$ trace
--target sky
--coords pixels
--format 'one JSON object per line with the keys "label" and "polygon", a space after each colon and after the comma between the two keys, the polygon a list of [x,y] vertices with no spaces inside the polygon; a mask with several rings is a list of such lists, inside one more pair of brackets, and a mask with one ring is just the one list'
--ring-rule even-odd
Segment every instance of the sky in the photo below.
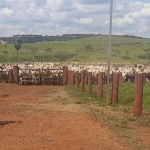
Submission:
{"label": "sky", "polygon": [[[110,0],[1,0],[0,5],[0,37],[5,37],[12,36],[18,34],[34,34],[51,35],[74,34],[91,34],[89,33],[98,34],[98,33],[105,34],[109,34],[110,7]],[[150,0],[113,0],[112,33],[114,35],[131,35],[143,37],[150,38]]]}

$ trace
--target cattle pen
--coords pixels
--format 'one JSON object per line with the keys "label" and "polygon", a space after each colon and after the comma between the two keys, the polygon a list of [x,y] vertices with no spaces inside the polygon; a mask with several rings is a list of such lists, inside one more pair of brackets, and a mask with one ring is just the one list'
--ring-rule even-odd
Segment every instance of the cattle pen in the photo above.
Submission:
{"label": "cattle pen", "polygon": [[[76,88],[80,88],[82,92],[84,89],[84,85],[87,85],[87,93],[92,93],[92,84],[98,85],[97,86],[97,95],[98,97],[102,97],[104,95],[103,90],[103,84],[107,84],[107,79],[106,70],[98,70],[97,68],[96,72],[92,72],[92,68],[84,67],[78,66],[78,70],[76,66],[71,67],[66,65],[62,66],[63,65],[55,67],[53,66],[45,68],[44,67],[40,68],[32,68],[26,67],[26,69],[20,67],[16,65],[15,65],[13,66],[12,66],[8,69],[1,69],[0,72],[0,82],[10,83],[14,83],[22,85],[53,85],[57,86],[68,85],[75,85]],[[111,73],[109,78],[112,85],[112,87],[110,103],[117,103],[118,101],[118,96],[119,84],[124,83],[130,82],[135,84],[134,97],[134,115],[139,117],[142,113],[142,108],[143,88],[143,84],[147,82],[149,82],[148,73],[144,72],[128,72],[124,75],[123,76],[124,72],[118,71],[115,66],[115,68]],[[141,67],[141,66],[138,68],[136,66],[136,69],[142,68]],[[133,67],[131,70],[133,71]]]}

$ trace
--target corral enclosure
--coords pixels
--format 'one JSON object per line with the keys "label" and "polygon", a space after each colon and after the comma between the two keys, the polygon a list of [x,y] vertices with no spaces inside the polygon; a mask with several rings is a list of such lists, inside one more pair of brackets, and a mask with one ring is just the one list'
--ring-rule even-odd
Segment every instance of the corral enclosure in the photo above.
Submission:
{"label": "corral enclosure", "polygon": [[[63,63],[43,62],[36,62],[32,63],[28,62],[24,62],[22,63],[14,64],[8,63],[10,64],[0,64],[1,80],[7,80],[8,83],[8,76],[15,73],[12,71],[13,67],[17,66],[18,68],[18,74],[19,78],[25,77],[25,76],[30,78],[30,76],[34,76],[33,78],[37,79],[45,76],[45,80],[47,75],[52,78],[52,76],[56,76],[61,78],[61,82],[62,82],[62,78],[64,70],[63,71],[64,66],[67,66],[67,70],[71,70],[75,72],[74,73],[78,71],[80,74],[82,71],[87,72],[91,72],[94,79],[95,78],[96,78],[99,72],[102,72],[107,79],[107,71],[108,67],[106,63],[90,63],[86,64],[81,63],[81,64],[76,62],[72,63],[66,63],[68,62]],[[148,64],[125,64],[118,63],[120,64],[115,63],[115,64],[112,63],[110,67],[110,77],[111,77],[113,72],[116,72],[121,73],[122,77],[122,82],[134,82],[134,78],[136,73],[145,73],[145,82],[150,82],[150,65]],[[41,84],[41,82],[40,82],[36,84]],[[60,86],[63,83],[59,83]],[[40,73],[41,77],[37,75],[39,75]],[[104,82],[106,83],[106,78]]]}
{"label": "corral enclosure", "polygon": [[[22,43],[22,47],[19,51],[19,62],[69,62],[92,63],[106,63],[107,61],[108,38],[108,36],[102,35],[100,36],[94,36],[86,38],[72,40],[64,41],[58,41],[30,43]],[[112,54],[111,61],[114,63],[148,63],[150,58],[149,54],[150,50],[150,40],[148,39],[137,38],[133,37],[117,36],[113,36],[112,39]],[[16,62],[17,58],[16,51],[13,44],[1,44],[0,47],[0,62],[5,63]]]}
{"label": "corral enclosure", "polygon": [[[77,71],[80,73],[83,71],[87,72],[91,72],[93,77],[98,75],[98,72],[103,72],[107,77],[107,70],[108,68],[106,63],[90,64],[81,64],[76,62],[72,63],[61,63],[43,62],[36,62],[32,63],[28,62],[25,62],[21,63],[17,64],[19,65],[13,64],[0,64],[0,67],[1,75],[9,75],[9,71],[13,69],[14,66],[18,66],[18,74],[20,78],[28,74],[29,75],[35,75],[35,77],[38,77],[38,74],[41,74],[43,76],[49,73],[50,76],[54,75],[59,76],[59,74],[62,78],[63,71],[63,67],[66,66],[68,70],[71,70],[75,72]],[[122,74],[122,78],[123,82],[133,82],[134,80],[134,79],[130,77],[134,76],[137,73],[142,72],[146,74],[146,82],[150,82],[150,65],[148,64],[142,65],[144,64],[133,64],[135,65],[127,64],[119,64],[115,63],[117,64],[111,64],[110,69],[110,74],[111,76],[113,72],[118,72]]]}
{"label": "corral enclosure", "polygon": [[[25,85],[74,85],[77,87],[81,86],[82,82],[86,86],[87,85],[89,81],[92,86],[88,92],[89,93],[93,92],[92,91],[97,94],[97,84],[99,87],[98,78],[98,74],[102,72],[102,80],[103,84],[107,85],[107,64],[102,63],[96,64],[84,64],[74,63],[68,64],[70,63],[65,63],[39,62],[32,63],[26,62],[23,63],[19,63],[17,67],[15,64],[6,64],[1,65],[0,74],[0,82],[13,83],[15,83]],[[150,81],[150,67],[147,63],[146,65],[140,64],[133,64],[135,65],[127,64],[112,64],[110,68],[110,82],[112,82],[112,78],[114,73],[120,74],[119,75],[119,79],[120,89],[119,93],[117,92],[119,95],[119,102],[121,99],[121,103],[125,104],[126,105],[130,104],[131,105],[133,100],[134,94],[132,91],[134,90],[135,75],[139,73],[143,73],[143,80],[141,84],[145,84],[144,88],[146,89],[146,92],[144,92],[144,96],[145,108],[149,109],[149,103],[148,99],[149,99],[148,93],[150,93],[149,89]],[[90,82],[88,75],[90,72],[91,73]],[[103,99],[103,103],[105,98],[105,94],[104,94],[102,95]],[[107,92],[104,89],[104,93]],[[93,86],[94,90],[92,88]],[[81,74],[84,73],[83,75]]]}

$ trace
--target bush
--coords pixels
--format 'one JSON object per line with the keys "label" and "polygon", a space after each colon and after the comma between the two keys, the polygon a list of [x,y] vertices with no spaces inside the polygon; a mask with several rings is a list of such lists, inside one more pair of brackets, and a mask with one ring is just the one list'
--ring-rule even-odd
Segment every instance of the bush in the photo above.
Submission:
{"label": "bush", "polygon": [[141,59],[146,59],[148,58],[144,55],[139,55],[138,58]]}
{"label": "bush", "polygon": [[132,59],[128,56],[122,56],[122,59]]}

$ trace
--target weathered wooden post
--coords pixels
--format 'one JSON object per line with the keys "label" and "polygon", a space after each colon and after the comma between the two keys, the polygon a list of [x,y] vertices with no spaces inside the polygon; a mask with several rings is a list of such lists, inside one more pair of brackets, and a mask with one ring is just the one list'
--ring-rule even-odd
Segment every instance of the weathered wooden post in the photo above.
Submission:
{"label": "weathered wooden post", "polygon": [[19,84],[19,67],[17,66],[13,66],[13,78],[14,76],[13,80],[14,78],[14,83]]}
{"label": "weathered wooden post", "polygon": [[98,90],[97,95],[100,99],[101,96],[103,96],[103,73],[102,72],[98,72]]}
{"label": "weathered wooden post", "polygon": [[119,73],[113,73],[112,78],[112,95],[111,102],[113,103],[117,103],[118,101],[118,97],[119,83]]}
{"label": "weathered wooden post", "polygon": [[88,83],[88,72],[86,70],[85,75],[84,83],[87,85]]}
{"label": "weathered wooden post", "polygon": [[143,103],[143,74],[142,73],[139,73],[135,74],[135,80],[134,95],[134,113],[133,111],[134,115],[134,116],[138,116],[142,115],[142,111],[143,105],[142,107]]}
{"label": "weathered wooden post", "polygon": [[8,76],[8,83],[13,83],[13,69],[9,69]]}
{"label": "weathered wooden post", "polygon": [[68,66],[63,66],[63,85],[67,85],[67,82],[68,78],[67,80],[68,76]]}
{"label": "weathered wooden post", "polygon": [[85,72],[83,71],[81,71],[81,78],[80,87],[81,91],[84,91],[84,82]]}
{"label": "weathered wooden post", "polygon": [[71,85],[71,70],[68,70],[68,75],[67,84],[70,85]]}
{"label": "weathered wooden post", "polygon": [[74,85],[75,84],[75,80],[74,71],[71,71],[70,75],[71,77],[70,76],[71,80],[70,78],[71,82],[71,85]]}
{"label": "weathered wooden post", "polygon": [[[79,72],[79,84],[80,84],[81,80],[81,72]],[[79,85],[79,86],[80,86],[80,85]]]}
{"label": "weathered wooden post", "polygon": [[76,71],[75,74],[75,87],[78,88],[79,88],[79,71]]}
{"label": "weathered wooden post", "polygon": [[88,82],[87,89],[87,93],[91,93],[92,91],[92,72],[88,72]]}

